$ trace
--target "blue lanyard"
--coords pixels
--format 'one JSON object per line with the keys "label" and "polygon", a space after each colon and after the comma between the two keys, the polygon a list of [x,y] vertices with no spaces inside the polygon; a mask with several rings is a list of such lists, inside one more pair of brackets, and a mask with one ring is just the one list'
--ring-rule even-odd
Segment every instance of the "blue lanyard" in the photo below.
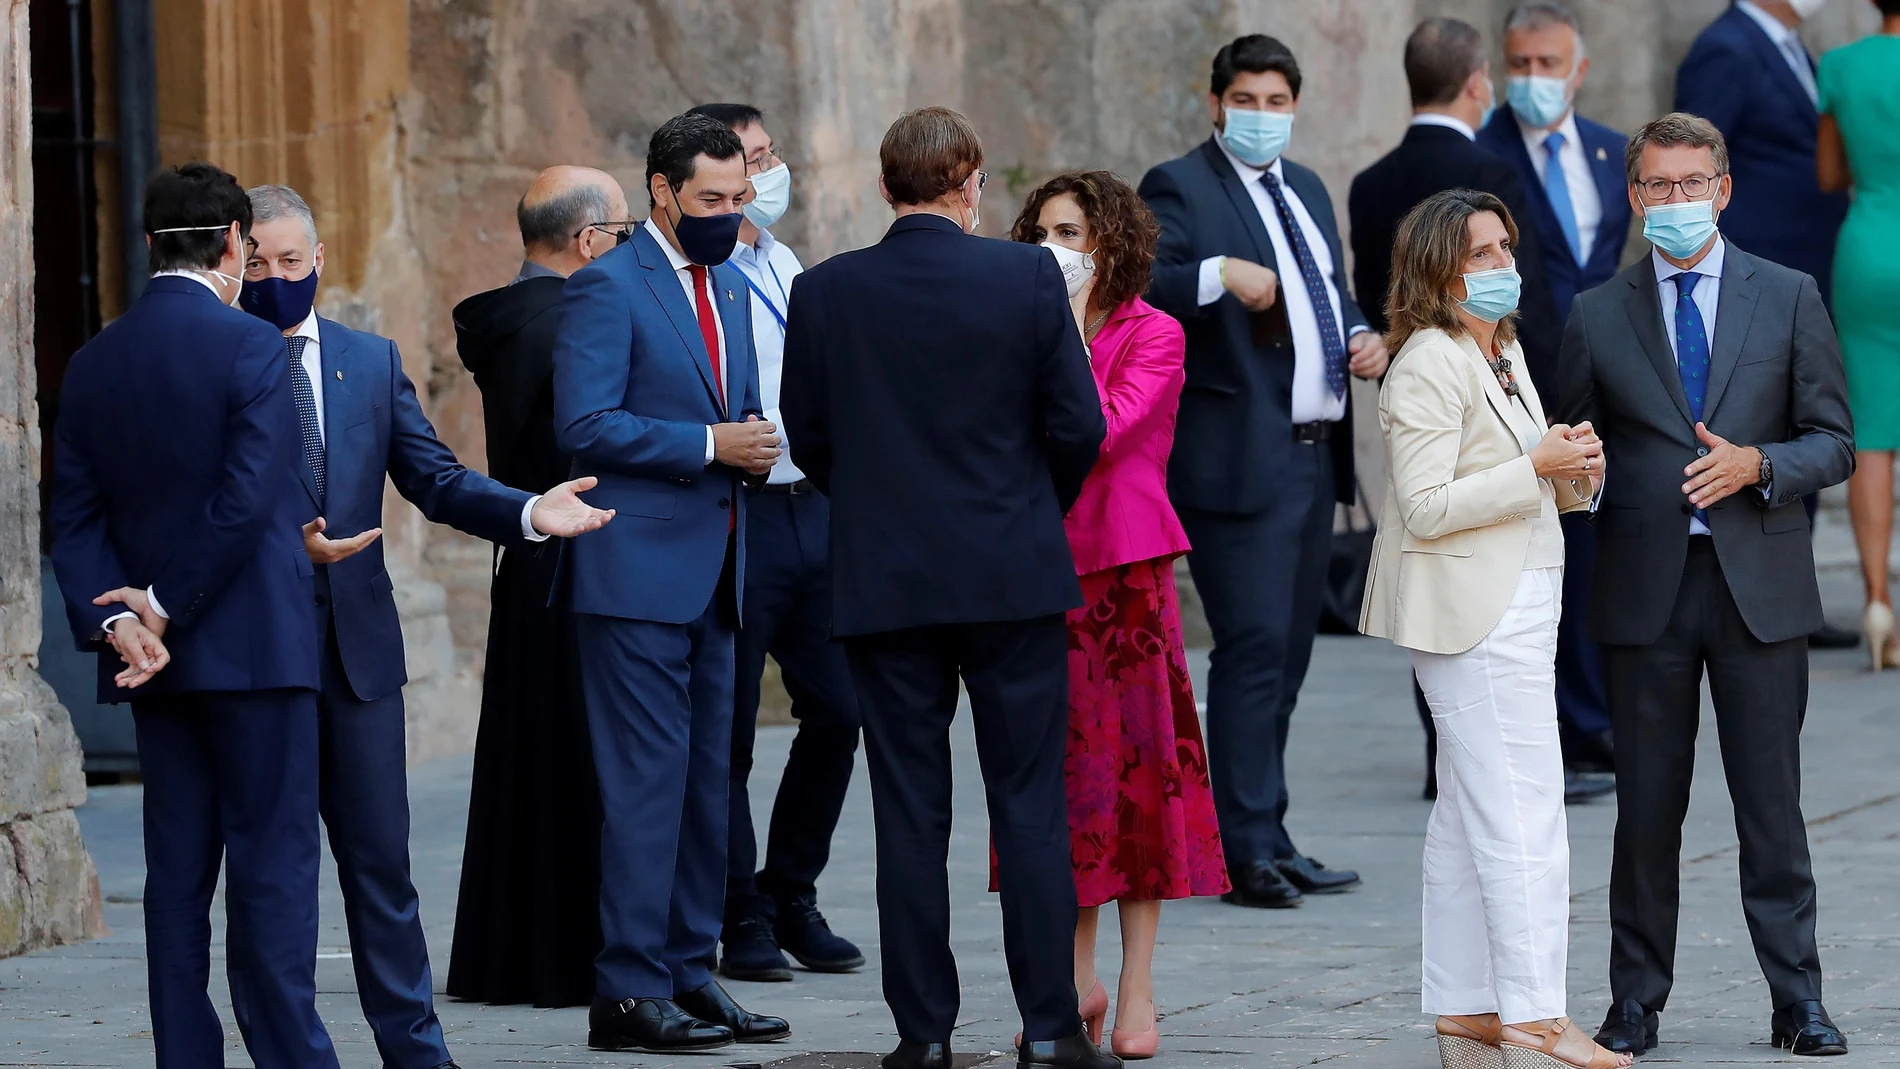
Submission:
{"label": "blue lanyard", "polygon": [[[787,321],[785,314],[778,309],[772,300],[752,278],[749,273],[739,270],[742,279],[748,287],[766,306],[779,325],[782,334],[786,331]],[[776,287],[784,294],[785,288],[769,258],[764,265],[772,274]]]}

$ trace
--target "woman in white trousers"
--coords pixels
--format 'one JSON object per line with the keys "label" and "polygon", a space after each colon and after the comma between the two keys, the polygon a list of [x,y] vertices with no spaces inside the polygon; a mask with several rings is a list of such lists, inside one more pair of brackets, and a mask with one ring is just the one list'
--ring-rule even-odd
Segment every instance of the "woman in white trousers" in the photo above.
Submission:
{"label": "woman in white trousers", "polygon": [[1428,827],[1423,864],[1423,1010],[1436,1016],[1440,1056],[1447,1069],[1614,1069],[1630,1060],[1602,1049],[1565,1017],[1568,851],[1554,694],[1554,665],[1565,553],[1558,512],[1587,507],[1603,468],[1603,447],[1589,427],[1550,426],[1522,363],[1513,322],[1520,287],[1512,252],[1518,232],[1503,204],[1489,194],[1454,189],[1422,201],[1399,226],[1388,303],[1393,361],[1381,394],[1380,417],[1387,448],[1389,480],[1360,628],[1409,649],[1437,731],[1439,793]]}

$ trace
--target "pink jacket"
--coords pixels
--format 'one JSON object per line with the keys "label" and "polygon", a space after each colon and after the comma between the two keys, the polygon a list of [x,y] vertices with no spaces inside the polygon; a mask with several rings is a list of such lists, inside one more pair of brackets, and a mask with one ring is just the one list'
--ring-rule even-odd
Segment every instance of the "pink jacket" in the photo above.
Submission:
{"label": "pink jacket", "polygon": [[1129,563],[1187,553],[1189,542],[1167,495],[1167,468],[1174,437],[1179,400],[1184,381],[1185,338],[1182,326],[1174,319],[1136,296],[1113,310],[1091,345],[1091,361],[1108,429],[1099,456],[1064,524],[1079,575]]}

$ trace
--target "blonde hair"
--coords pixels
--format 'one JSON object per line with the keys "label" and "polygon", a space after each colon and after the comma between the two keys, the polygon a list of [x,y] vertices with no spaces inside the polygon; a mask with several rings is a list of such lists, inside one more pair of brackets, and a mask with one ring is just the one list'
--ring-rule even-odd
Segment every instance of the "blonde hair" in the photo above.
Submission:
{"label": "blonde hair", "polygon": [[[1385,344],[1396,353],[1413,334],[1436,327],[1455,337],[1468,333],[1458,315],[1458,304],[1451,287],[1463,273],[1470,246],[1469,218],[1484,211],[1495,214],[1504,226],[1514,254],[1520,232],[1502,200],[1488,193],[1466,189],[1452,189],[1432,195],[1409,211],[1397,228],[1386,308],[1389,329]],[[1496,341],[1500,348],[1516,339],[1515,312],[1498,323]]]}

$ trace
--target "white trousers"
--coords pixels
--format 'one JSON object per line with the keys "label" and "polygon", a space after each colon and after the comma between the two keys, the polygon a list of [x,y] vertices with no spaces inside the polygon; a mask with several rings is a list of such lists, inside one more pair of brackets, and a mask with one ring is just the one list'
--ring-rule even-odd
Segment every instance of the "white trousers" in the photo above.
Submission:
{"label": "white trousers", "polygon": [[1562,568],[1524,570],[1513,599],[1496,628],[1472,650],[1451,656],[1412,651],[1417,678],[1428,701],[1438,739],[1438,798],[1430,816],[1423,860],[1423,1012],[1438,1015],[1497,1013],[1508,1024],[1565,1016],[1569,857],[1561,756],[1554,698],[1554,663],[1562,587]]}

